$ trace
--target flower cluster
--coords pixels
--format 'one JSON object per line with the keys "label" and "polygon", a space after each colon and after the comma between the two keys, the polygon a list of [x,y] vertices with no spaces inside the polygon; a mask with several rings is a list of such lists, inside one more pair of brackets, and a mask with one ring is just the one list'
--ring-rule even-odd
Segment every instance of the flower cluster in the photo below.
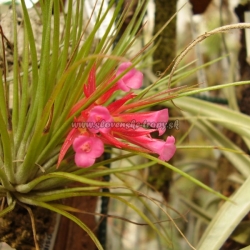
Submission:
{"label": "flower cluster", "polygon": [[[161,136],[167,128],[162,126],[157,126],[157,124],[167,124],[168,120],[168,109],[157,111],[130,113],[129,109],[145,104],[145,102],[141,102],[126,104],[129,100],[131,100],[137,96],[129,90],[133,89],[137,89],[142,86],[143,74],[136,69],[132,68],[112,86],[109,90],[86,109],[82,111],[79,117],[75,118],[74,123],[85,122],[89,124],[107,124],[105,126],[73,127],[69,133],[61,149],[58,160],[57,166],[59,166],[71,144],[75,152],[75,162],[78,167],[89,167],[93,165],[96,159],[102,155],[104,151],[104,144],[113,146],[117,148],[126,149],[137,151],[157,154],[161,160],[168,161],[174,154],[176,149],[175,144],[175,140],[173,136],[167,137],[166,141],[152,138],[150,134],[157,130]],[[96,69],[94,65],[88,77],[88,83],[84,85],[84,90],[85,97],[76,104],[72,109],[69,115],[72,115],[83,106],[83,105],[97,90],[95,78]],[[133,65],[129,63],[122,63],[118,68],[116,72],[105,84],[108,84],[130,67]],[[113,93],[118,90],[128,92],[125,96],[120,99],[114,101],[108,105],[104,106],[106,102],[110,99]],[[128,124],[134,121],[138,124],[150,124],[151,128],[147,128],[140,126],[119,126],[119,124]],[[111,126],[108,124],[116,124]]]}

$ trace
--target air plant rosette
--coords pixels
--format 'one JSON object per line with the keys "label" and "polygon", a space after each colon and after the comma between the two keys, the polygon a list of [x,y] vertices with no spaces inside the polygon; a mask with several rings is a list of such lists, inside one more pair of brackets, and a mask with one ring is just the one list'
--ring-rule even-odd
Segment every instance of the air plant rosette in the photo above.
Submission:
{"label": "air plant rosette", "polygon": [[[5,215],[18,206],[27,209],[31,217],[35,246],[39,249],[32,209],[35,205],[63,215],[76,223],[86,231],[99,249],[103,249],[94,233],[71,212],[78,212],[74,208],[61,204],[60,199],[76,196],[107,196],[118,200],[134,210],[147,224],[160,235],[167,246],[172,244],[164,230],[156,224],[134,205],[127,201],[123,196],[137,197],[144,204],[139,197],[144,195],[135,190],[127,183],[106,182],[101,180],[103,176],[148,168],[157,162],[171,169],[222,198],[226,198],[212,189],[167,162],[176,152],[175,138],[169,134],[165,140],[153,138],[151,134],[156,131],[161,135],[165,133],[169,117],[167,107],[157,111],[147,111],[151,107],[160,104],[172,106],[171,101],[175,99],[211,89],[218,89],[229,85],[211,87],[203,90],[191,87],[174,87],[168,82],[178,82],[178,75],[173,75],[174,70],[187,51],[184,51],[176,61],[171,74],[158,79],[152,86],[143,87],[143,72],[137,68],[145,64],[155,48],[152,44],[157,34],[134,56],[128,58],[125,55],[135,42],[147,7],[143,2],[138,5],[130,22],[118,41],[113,47],[130,6],[121,12],[122,0],[118,4],[103,36],[96,43],[96,34],[115,1],[110,1],[108,8],[100,11],[93,28],[89,32],[88,23],[83,23],[84,8],[83,1],[75,1],[75,9],[72,0],[68,1],[67,14],[60,14],[60,0],[40,1],[40,7],[37,11],[42,23],[41,51],[38,50],[28,11],[23,0],[22,1],[23,27],[23,37],[18,37],[16,7],[13,0],[13,73],[9,75],[6,65],[0,73],[0,132],[1,136],[0,153],[0,170],[2,205],[1,216]],[[105,165],[127,159],[137,154],[149,160],[145,163],[127,167],[109,169]],[[104,160],[99,158],[111,148],[115,148],[129,152],[123,155]],[[24,45],[21,60],[19,56],[18,39],[23,39]],[[86,185],[72,188],[67,187],[71,182],[78,182]],[[101,192],[102,188],[122,190],[118,192]],[[10,99],[10,85],[13,85],[13,100]],[[3,29],[2,41],[6,40]],[[3,60],[5,51],[3,41]],[[169,218],[174,225],[178,228],[173,220]],[[114,23],[118,29],[113,30]],[[236,28],[247,28],[244,25]],[[63,23],[63,30],[59,29]],[[193,111],[197,106],[192,108],[188,106]],[[182,105],[181,100],[178,105]]]}

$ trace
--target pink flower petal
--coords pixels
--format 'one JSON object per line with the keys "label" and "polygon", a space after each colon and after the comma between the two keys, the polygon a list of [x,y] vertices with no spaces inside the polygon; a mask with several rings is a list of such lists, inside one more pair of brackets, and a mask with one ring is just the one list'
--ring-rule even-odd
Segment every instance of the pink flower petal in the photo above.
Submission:
{"label": "pink flower petal", "polygon": [[128,141],[132,142],[133,144],[138,145],[147,149],[151,151],[151,152],[159,155],[159,159],[163,160],[164,161],[168,161],[174,154],[176,150],[176,148],[174,144],[175,142],[175,138],[172,136],[167,137],[167,138],[166,142],[162,140],[156,139],[146,136],[131,137],[122,135],[124,136],[121,136]]}
{"label": "pink flower petal", "polygon": [[92,137],[84,136],[81,135],[76,138],[73,143],[73,148],[76,153],[75,156],[75,162],[77,166],[82,167],[90,167],[94,163],[96,158],[100,157],[103,153],[104,151],[104,147],[103,143],[100,139],[96,137]]}
{"label": "pink flower petal", "polygon": [[160,159],[164,161],[169,161],[173,156],[176,150],[176,147],[174,143],[175,143],[175,138],[173,136],[169,136],[166,141],[164,145],[160,148],[159,153],[159,159]]}
{"label": "pink flower petal", "polygon": [[86,154],[76,153],[75,156],[75,162],[78,167],[86,168],[92,166],[95,162],[96,159],[95,158],[91,158],[85,155]]}
{"label": "pink flower petal", "polygon": [[[143,78],[143,74],[139,71],[134,68],[133,68],[123,76],[117,83],[118,88],[126,92],[130,90],[131,89],[139,89],[142,85]],[[118,67],[117,71],[117,75],[119,76],[122,73],[129,67],[133,64],[129,62],[125,62],[127,63],[123,63]]]}
{"label": "pink flower petal", "polygon": [[113,122],[113,119],[109,112],[109,111],[106,107],[102,106],[96,106],[89,111],[89,116],[87,120],[87,123],[89,131],[93,133],[99,133],[97,132],[108,133],[110,130],[110,124],[107,124]]}

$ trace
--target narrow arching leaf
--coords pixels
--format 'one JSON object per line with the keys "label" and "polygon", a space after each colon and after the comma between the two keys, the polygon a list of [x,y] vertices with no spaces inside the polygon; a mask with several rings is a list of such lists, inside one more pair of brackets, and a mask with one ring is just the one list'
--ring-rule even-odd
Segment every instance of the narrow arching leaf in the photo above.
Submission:
{"label": "narrow arching leaf", "polygon": [[231,234],[243,218],[249,213],[250,209],[250,177],[248,177],[244,183],[236,192],[230,199],[230,201],[226,201],[214,217],[212,221],[203,235],[197,247],[198,250],[206,250],[208,249],[219,250],[223,244]]}
{"label": "narrow arching leaf", "polygon": [[10,212],[15,208],[16,203],[14,200],[10,205],[1,211],[0,212],[0,217],[2,217],[6,214]]}

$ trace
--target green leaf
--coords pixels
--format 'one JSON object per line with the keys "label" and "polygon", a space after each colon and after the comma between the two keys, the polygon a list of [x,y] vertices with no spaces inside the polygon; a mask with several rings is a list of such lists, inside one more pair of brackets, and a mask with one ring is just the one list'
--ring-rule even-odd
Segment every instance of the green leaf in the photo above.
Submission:
{"label": "green leaf", "polygon": [[212,215],[205,209],[200,207],[200,206],[197,205],[193,202],[188,199],[187,199],[183,196],[184,197],[180,197],[182,202],[186,205],[187,205],[187,207],[191,209],[192,213],[194,213],[196,217],[200,218],[201,219],[208,224],[212,219]]}
{"label": "green leaf", "polygon": [[6,95],[7,95],[6,90],[7,87],[6,84],[4,88],[2,69],[1,71],[0,69],[0,111],[2,114],[3,120],[7,127],[8,121],[8,108],[10,107],[7,107],[7,103],[8,103],[7,101],[8,99]]}
{"label": "green leaf", "polygon": [[164,166],[181,175],[194,183],[204,189],[212,193],[225,200],[229,200],[229,198],[225,196],[204,184],[202,182],[188,174],[166,162],[159,159],[151,155],[139,152],[138,153],[138,154],[148,159],[153,160],[158,163]]}
{"label": "green leaf", "polygon": [[231,198],[230,196],[230,201],[226,201],[219,210],[217,214],[213,218],[212,222],[209,225],[202,237],[197,247],[197,250],[206,250],[208,249],[219,250],[223,244],[232,233],[237,226],[241,221],[248,213],[250,210],[250,176],[244,183],[236,192]]}
{"label": "green leaf", "polygon": [[[242,113],[235,111],[223,106],[205,101],[196,98],[190,97],[182,97],[175,100],[174,103],[185,112],[187,112],[195,116],[201,120],[210,119],[217,123],[222,125],[228,129],[233,131],[242,136],[246,137],[250,140],[250,135],[249,131],[250,127],[250,117]],[[174,106],[170,103],[164,103],[168,106]],[[250,82],[241,82],[245,84],[249,84]]]}
{"label": "green leaf", "polygon": [[[212,123],[217,123],[239,134],[240,136],[245,137],[250,140],[249,126],[250,122],[250,117],[239,112],[231,110],[225,107],[194,98],[188,97],[183,97],[175,101],[175,104],[183,110],[184,110],[183,114],[187,117],[191,115],[192,119],[191,120],[194,124],[209,139],[217,146],[235,150],[239,152],[243,151],[232,142],[214,125]],[[249,164],[250,162],[249,157],[245,154],[234,154],[231,152],[225,151],[221,151],[234,165],[245,177],[249,176],[250,172]],[[168,106],[172,105],[169,103],[164,103]]]}
{"label": "green leaf", "polygon": [[15,189],[9,181],[8,176],[3,169],[0,168],[0,177],[1,183],[5,189],[9,190],[10,191],[15,191]]}
{"label": "green leaf", "polygon": [[237,227],[232,234],[231,237],[234,241],[238,242],[244,245],[249,245],[250,243],[250,221],[248,220],[246,221],[242,221]]}
{"label": "green leaf", "polygon": [[21,184],[16,186],[15,188],[18,192],[23,193],[27,193],[29,192],[40,183],[45,180],[52,178],[54,178],[56,182],[59,178],[68,180],[75,181],[85,184],[93,185],[98,186],[113,186],[116,184],[114,183],[98,181],[90,179],[84,177],[69,173],[63,172],[57,172],[53,173],[50,173],[46,175],[39,177],[26,184]]}
{"label": "green leaf", "polygon": [[[199,121],[201,122],[195,124],[199,129],[201,131],[208,136],[209,139],[213,141],[214,144],[220,147],[223,147],[233,149],[240,152],[242,150],[237,146],[222,133],[221,132],[221,131],[208,121]],[[250,170],[249,166],[250,160],[248,155],[244,154],[236,154],[231,152],[225,151],[221,151],[224,156],[233,164],[238,171],[242,173],[244,177],[248,177],[250,174]]]}
{"label": "green leaf", "polygon": [[16,131],[19,117],[19,86],[18,73],[19,69],[18,56],[18,45],[17,26],[17,22],[16,5],[14,0],[12,1],[13,17],[13,24],[12,28],[13,36],[14,42],[13,40],[14,45],[13,66],[13,95],[12,114],[12,128],[14,132]]}
{"label": "green leaf", "polygon": [[1,123],[0,129],[1,141],[3,149],[3,153],[4,163],[3,167],[6,175],[11,183],[15,183],[16,182],[14,172],[13,155],[12,156],[13,141],[12,134],[9,130],[8,132],[8,125],[4,123],[4,119],[2,116],[1,111],[0,114],[0,125]]}
{"label": "green leaf", "polygon": [[0,218],[4,216],[6,214],[10,212],[15,208],[16,203],[14,200],[10,205],[1,211],[0,212]]}

